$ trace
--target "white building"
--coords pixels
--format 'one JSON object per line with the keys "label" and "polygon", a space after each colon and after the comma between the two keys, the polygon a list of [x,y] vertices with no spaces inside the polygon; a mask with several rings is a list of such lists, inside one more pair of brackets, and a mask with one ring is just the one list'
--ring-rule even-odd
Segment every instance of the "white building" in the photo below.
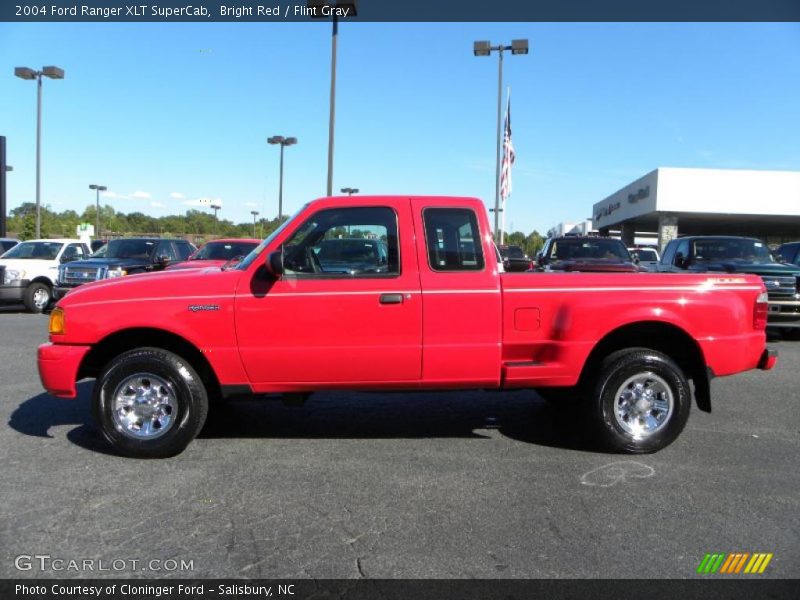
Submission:
{"label": "white building", "polygon": [[605,235],[618,229],[624,241],[631,246],[635,237],[651,232],[657,233],[659,246],[662,250],[669,240],[679,235],[739,235],[757,237],[770,243],[800,240],[800,172],[677,168],[658,168],[594,205],[592,219],[593,227]]}

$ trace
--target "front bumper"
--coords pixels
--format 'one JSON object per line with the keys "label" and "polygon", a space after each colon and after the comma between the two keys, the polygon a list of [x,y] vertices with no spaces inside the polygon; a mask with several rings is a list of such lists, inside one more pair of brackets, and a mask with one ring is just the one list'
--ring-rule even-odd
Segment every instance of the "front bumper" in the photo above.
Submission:
{"label": "front bumper", "polygon": [[63,398],[75,398],[77,394],[76,388],[77,376],[82,360],[90,350],[90,346],[68,345],[46,343],[39,346],[37,353],[37,361],[40,379],[44,388],[52,395]]}
{"label": "front bumper", "polygon": [[0,302],[7,303],[22,303],[23,301],[25,292],[30,282],[29,280],[25,279],[23,280],[14,280],[6,284],[0,283]]}
{"label": "front bumper", "polygon": [[770,299],[768,307],[768,319],[767,326],[771,328],[800,328],[800,300],[778,300]]}
{"label": "front bumper", "polygon": [[768,370],[772,369],[775,365],[777,361],[778,355],[778,350],[774,349],[766,348],[763,353],[760,360],[758,366],[759,369],[764,370]]}

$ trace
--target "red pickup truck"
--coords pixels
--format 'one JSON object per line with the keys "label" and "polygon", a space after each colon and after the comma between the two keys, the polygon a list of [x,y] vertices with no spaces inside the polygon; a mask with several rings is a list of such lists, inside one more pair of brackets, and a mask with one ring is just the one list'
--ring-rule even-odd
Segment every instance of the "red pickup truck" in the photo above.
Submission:
{"label": "red pickup truck", "polygon": [[[162,457],[180,453],[202,428],[211,402],[242,394],[284,393],[296,398],[317,390],[539,389],[544,395],[567,387],[584,400],[601,441],[616,452],[639,453],[658,451],[676,439],[688,419],[693,390],[699,408],[710,411],[709,378],[775,365],[776,353],[766,348],[767,295],[759,277],[744,275],[626,273],[622,274],[502,272],[482,201],[470,197],[329,197],[310,202],[237,265],[225,268],[144,274],[83,285],[66,295],[50,315],[50,341],[38,348],[38,365],[43,386],[56,397],[75,398],[77,380],[94,377],[93,411],[99,429],[119,453],[139,457]],[[332,261],[320,260],[320,251],[337,240],[346,240]]]}

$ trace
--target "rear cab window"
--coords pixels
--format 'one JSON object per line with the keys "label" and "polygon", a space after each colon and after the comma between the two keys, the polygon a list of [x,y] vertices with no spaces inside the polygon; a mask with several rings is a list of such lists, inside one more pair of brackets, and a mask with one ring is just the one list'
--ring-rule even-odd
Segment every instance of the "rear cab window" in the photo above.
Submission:
{"label": "rear cab window", "polygon": [[479,271],[484,269],[485,265],[477,218],[473,210],[461,208],[425,208],[423,214],[428,263],[433,271]]}

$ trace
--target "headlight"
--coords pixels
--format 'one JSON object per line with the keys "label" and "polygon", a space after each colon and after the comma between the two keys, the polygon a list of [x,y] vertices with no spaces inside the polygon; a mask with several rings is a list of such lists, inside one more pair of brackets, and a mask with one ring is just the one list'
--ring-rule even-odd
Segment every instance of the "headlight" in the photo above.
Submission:
{"label": "headlight", "polygon": [[106,278],[115,278],[127,275],[127,271],[119,268],[111,270],[109,270],[106,274]]}
{"label": "headlight", "polygon": [[25,273],[24,271],[16,270],[10,270],[6,269],[5,272],[3,284],[7,284],[13,281],[22,279]]}

